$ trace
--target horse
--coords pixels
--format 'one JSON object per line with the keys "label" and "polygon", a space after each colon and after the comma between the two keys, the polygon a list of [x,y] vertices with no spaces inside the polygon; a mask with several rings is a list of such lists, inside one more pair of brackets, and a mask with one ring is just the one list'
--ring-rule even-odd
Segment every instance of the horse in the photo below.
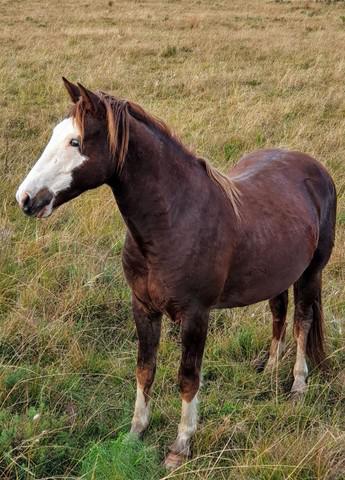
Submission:
{"label": "horse", "polygon": [[298,396],[306,392],[308,371],[306,356],[317,365],[322,365],[325,360],[321,290],[322,272],[330,257],[334,243],[336,211],[336,192],[333,180],[323,165],[310,156],[299,152],[280,149],[259,150],[246,155],[225,175],[186,148],[164,123],[133,102],[120,99],[100,91],[91,91],[79,83],[75,84],[63,78],[64,84],[72,101],[70,112],[54,129],[52,136],[40,157],[18,189],[16,199],[25,214],[39,218],[48,217],[55,209],[87,190],[106,184],[111,188],[127,229],[122,258],[124,273],[132,292],[132,309],[138,337],[138,349],[136,373],[137,391],[131,430],[133,435],[141,436],[149,424],[151,389],[154,380],[161,327],[162,314],[166,315],[180,326],[182,350],[178,379],[182,401],[182,411],[176,439],[170,448],[165,460],[166,467],[172,469],[181,465],[190,455],[192,438],[197,428],[197,398],[200,382],[202,360],[211,310],[246,306],[268,299],[273,321],[272,338],[266,370],[273,369],[283,352],[289,287],[294,286],[294,336],[298,346],[291,395]]}

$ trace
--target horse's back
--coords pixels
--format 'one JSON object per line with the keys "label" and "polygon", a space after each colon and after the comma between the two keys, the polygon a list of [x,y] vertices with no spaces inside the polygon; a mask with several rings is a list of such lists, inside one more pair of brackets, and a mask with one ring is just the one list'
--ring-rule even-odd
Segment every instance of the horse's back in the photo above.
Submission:
{"label": "horse's back", "polygon": [[308,155],[300,152],[280,149],[269,149],[252,152],[246,155],[230,170],[229,175],[235,182],[238,188],[246,196],[250,191],[254,196],[261,193],[260,201],[264,202],[266,198],[270,205],[274,203],[276,194],[281,201],[285,198],[291,203],[309,203],[311,207],[316,209],[321,222],[336,201],[335,188],[332,178],[326,169],[319,161]]}
{"label": "horse's back", "polygon": [[266,149],[252,152],[243,156],[235,166],[233,166],[228,175],[237,182],[242,183],[249,179],[254,180],[263,174],[272,178],[277,178],[281,176],[292,178],[296,177],[300,178],[304,175],[314,179],[323,179],[323,181],[333,183],[332,179],[324,166],[319,161],[307,154],[301,152],[282,149]]}

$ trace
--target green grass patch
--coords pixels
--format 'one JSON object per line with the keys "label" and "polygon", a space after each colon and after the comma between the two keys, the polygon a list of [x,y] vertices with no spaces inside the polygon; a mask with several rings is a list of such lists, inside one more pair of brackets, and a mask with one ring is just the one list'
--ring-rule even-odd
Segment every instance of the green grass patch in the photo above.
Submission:
{"label": "green grass patch", "polygon": [[111,440],[98,443],[91,446],[82,463],[81,473],[86,480],[151,480],[158,479],[160,473],[163,473],[159,465],[157,454],[157,450],[153,447],[146,446],[143,442],[128,434],[124,435],[122,434],[115,440]]}

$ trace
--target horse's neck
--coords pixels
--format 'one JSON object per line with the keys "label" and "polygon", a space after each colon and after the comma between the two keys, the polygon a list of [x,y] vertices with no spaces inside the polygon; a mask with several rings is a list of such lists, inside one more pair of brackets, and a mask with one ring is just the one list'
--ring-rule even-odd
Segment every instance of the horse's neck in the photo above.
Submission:
{"label": "horse's neck", "polygon": [[110,183],[123,217],[133,236],[148,244],[153,241],[156,233],[169,228],[171,221],[171,211],[182,207],[192,187],[195,177],[202,170],[196,158],[184,151],[182,147],[159,132],[151,129],[131,117],[130,124],[130,138],[127,156],[121,174]]}

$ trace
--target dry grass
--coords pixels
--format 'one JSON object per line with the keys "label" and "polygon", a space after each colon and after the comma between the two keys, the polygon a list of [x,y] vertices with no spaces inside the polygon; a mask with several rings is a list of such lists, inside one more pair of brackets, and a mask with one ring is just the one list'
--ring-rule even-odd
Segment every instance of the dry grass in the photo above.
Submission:
{"label": "dry grass", "polygon": [[[195,440],[193,460],[184,468],[165,478],[281,480],[285,479],[345,479],[345,377],[344,373],[345,289],[345,85],[345,6],[343,2],[239,0],[96,1],[1,1],[0,56],[1,115],[0,138],[1,201],[0,226],[0,475],[2,479],[63,478],[88,478],[85,469],[96,449],[107,458],[107,439],[128,429],[135,395],[134,371],[136,344],[128,291],[122,275],[120,256],[125,229],[109,191],[103,188],[85,195],[61,209],[46,222],[24,218],[15,204],[13,192],[47,141],[52,126],[64,115],[68,103],[60,76],[134,100],[172,126],[186,142],[224,171],[246,151],[273,145],[302,150],[319,158],[333,173],[339,196],[336,248],[324,277],[324,299],[328,340],[333,369],[326,378],[313,371],[309,392],[304,402],[294,407],[285,397],[291,384],[293,341],[275,378],[256,375],[250,362],[267,346],[270,334],[270,316],[265,305],[214,314],[205,359],[200,428]],[[179,351],[174,333],[166,321],[154,396],[154,414],[144,445],[157,447],[159,462],[175,434],[180,405],[175,380]],[[112,478],[146,478],[135,466],[125,477],[115,469]],[[155,479],[164,476],[157,462]]]}

